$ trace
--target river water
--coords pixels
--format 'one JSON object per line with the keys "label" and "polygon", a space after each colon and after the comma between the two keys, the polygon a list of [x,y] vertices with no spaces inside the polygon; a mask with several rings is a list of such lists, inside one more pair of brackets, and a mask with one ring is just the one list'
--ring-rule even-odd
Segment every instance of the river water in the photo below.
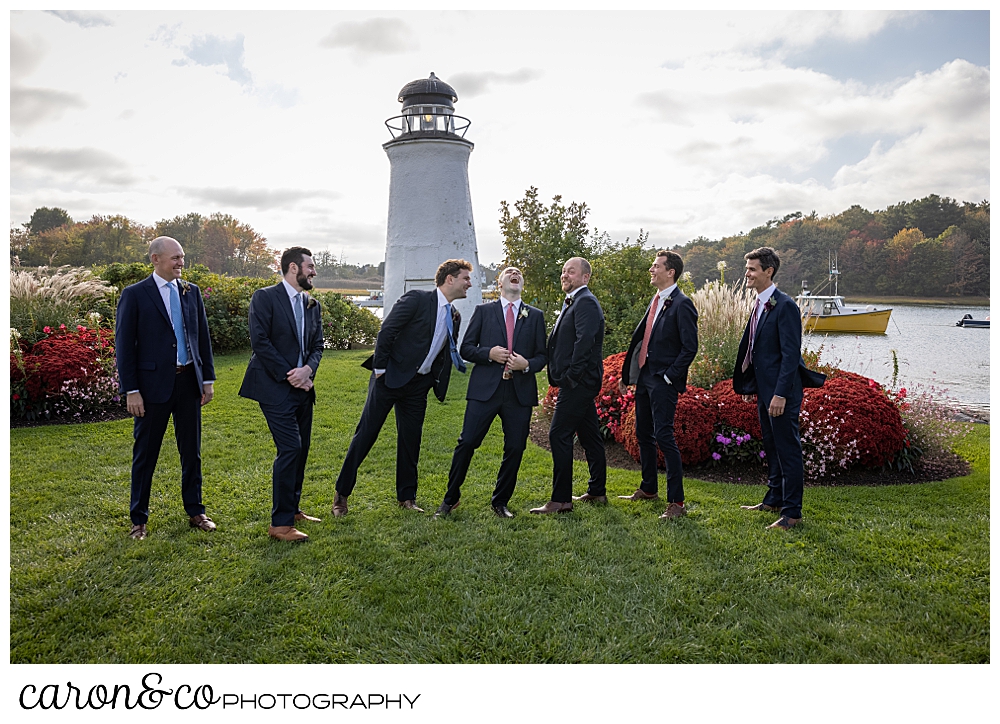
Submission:
{"label": "river water", "polygon": [[990,404],[990,330],[956,327],[955,323],[967,313],[980,320],[990,315],[990,306],[942,306],[894,304],[886,335],[831,334],[806,336],[805,345],[806,349],[815,350],[822,346],[822,361],[872,378],[884,384],[891,384],[893,373],[892,350],[896,351],[899,367],[897,386],[928,390],[938,395],[944,395],[956,401],[958,407],[977,417],[989,420]]}

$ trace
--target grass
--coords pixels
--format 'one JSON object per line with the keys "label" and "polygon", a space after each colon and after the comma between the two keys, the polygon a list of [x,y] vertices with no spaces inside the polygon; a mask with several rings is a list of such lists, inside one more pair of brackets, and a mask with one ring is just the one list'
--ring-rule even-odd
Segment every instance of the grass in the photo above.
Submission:
{"label": "grass", "polygon": [[[248,354],[217,357],[217,397],[205,411],[203,440],[204,500],[219,529],[213,535],[190,530],[180,504],[178,459],[168,436],[153,487],[149,539],[139,543],[127,539],[131,421],[11,430],[10,655],[11,663],[270,663],[291,660],[334,663],[617,662],[989,662],[989,428],[978,425],[958,451],[974,463],[968,477],[914,486],[806,489],[805,525],[788,534],[764,533],[771,516],[741,512],[738,504],[759,502],[762,488],[686,480],[690,516],[667,525],[656,519],[664,505],[621,501],[556,517],[531,516],[526,510],[549,499],[551,468],[549,453],[529,444],[508,522],[493,518],[487,503],[502,451],[498,423],[476,456],[459,509],[444,521],[397,508],[393,482],[395,436],[391,419],[360,474],[347,519],[331,518],[333,485],[364,400],[367,377],[359,365],[368,352],[327,352],[317,379],[318,401],[302,508],[325,519],[304,527],[312,538],[299,547],[269,540],[271,440],[258,406],[237,396]],[[418,502],[430,511],[440,502],[464,409],[465,376],[455,374],[446,404],[430,401],[424,432]],[[637,486],[637,473],[611,470],[608,494],[628,494]],[[584,487],[585,465],[577,462],[577,493]]]}

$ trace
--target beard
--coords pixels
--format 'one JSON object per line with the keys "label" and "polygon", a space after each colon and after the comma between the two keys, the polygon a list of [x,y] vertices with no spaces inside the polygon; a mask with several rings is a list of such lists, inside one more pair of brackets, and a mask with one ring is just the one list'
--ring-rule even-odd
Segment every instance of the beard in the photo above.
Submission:
{"label": "beard", "polygon": [[297,275],[296,280],[299,287],[304,290],[311,290],[313,287],[311,280],[307,275],[301,273]]}

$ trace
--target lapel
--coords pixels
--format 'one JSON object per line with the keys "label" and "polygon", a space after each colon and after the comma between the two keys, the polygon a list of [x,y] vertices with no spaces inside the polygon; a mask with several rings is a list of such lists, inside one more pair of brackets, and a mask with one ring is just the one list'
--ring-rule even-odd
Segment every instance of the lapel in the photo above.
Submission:
{"label": "lapel", "polygon": [[663,303],[665,306],[669,299],[670,305],[660,311],[654,321],[653,330],[651,336],[656,333],[658,327],[662,324],[664,319],[673,307],[673,304],[679,292],[679,288],[675,288],[674,290]]}
{"label": "lapel", "polygon": [[285,316],[286,322],[293,331],[293,336],[298,340],[298,335],[295,321],[294,312],[292,308],[291,300],[288,295],[283,283],[279,281],[274,287],[275,291],[279,298],[278,307],[283,310]]}
{"label": "lapel", "polygon": [[520,332],[524,325],[527,319],[527,316],[521,318],[521,313],[527,309],[525,302],[521,299],[520,307],[515,317],[515,325],[513,339],[514,344],[516,345]]}
{"label": "lapel", "polygon": [[768,304],[772,303],[776,306],[779,301],[778,294],[781,292],[776,288],[769,299],[767,304],[765,304],[757,324],[754,334],[755,342],[764,327],[766,321],[770,314]]}
{"label": "lapel", "polygon": [[172,325],[155,279],[150,275],[145,281],[145,289],[153,305],[159,312],[168,325],[172,330]]}

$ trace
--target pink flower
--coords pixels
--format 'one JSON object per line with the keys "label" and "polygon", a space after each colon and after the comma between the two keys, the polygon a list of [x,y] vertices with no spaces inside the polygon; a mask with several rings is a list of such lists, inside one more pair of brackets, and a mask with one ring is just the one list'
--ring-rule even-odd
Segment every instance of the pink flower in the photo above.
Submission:
{"label": "pink flower", "polygon": [[47,334],[49,334],[52,332],[52,328],[50,326],[47,326],[43,327],[43,332]]}
{"label": "pink flower", "polygon": [[77,330],[78,332],[82,332],[86,331],[86,327],[81,325],[77,325]]}
{"label": "pink flower", "polygon": [[66,329],[66,325],[64,324],[60,324],[59,328],[60,330],[64,330]]}

